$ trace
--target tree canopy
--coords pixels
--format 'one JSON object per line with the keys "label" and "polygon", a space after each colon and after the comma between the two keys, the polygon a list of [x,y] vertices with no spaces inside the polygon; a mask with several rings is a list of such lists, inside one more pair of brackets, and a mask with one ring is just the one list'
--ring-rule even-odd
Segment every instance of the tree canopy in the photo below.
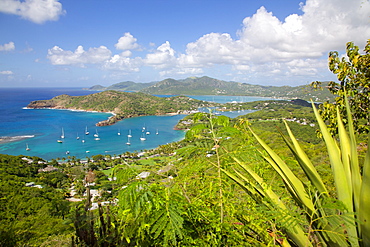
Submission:
{"label": "tree canopy", "polygon": [[[338,82],[331,81],[328,85],[328,89],[332,94],[337,96],[333,103],[325,102],[320,107],[320,112],[322,117],[326,121],[331,132],[335,132],[336,128],[336,108],[338,107],[342,116],[346,116],[344,100],[346,95],[348,96],[353,118],[355,130],[359,133],[370,133],[370,111],[369,109],[370,103],[370,39],[369,38],[364,50],[364,54],[360,54],[358,46],[355,46],[353,42],[347,42],[346,57],[341,57],[337,51],[333,51],[329,53],[329,68],[333,73],[337,75]],[[320,82],[317,81],[312,83],[314,87],[320,86]]]}

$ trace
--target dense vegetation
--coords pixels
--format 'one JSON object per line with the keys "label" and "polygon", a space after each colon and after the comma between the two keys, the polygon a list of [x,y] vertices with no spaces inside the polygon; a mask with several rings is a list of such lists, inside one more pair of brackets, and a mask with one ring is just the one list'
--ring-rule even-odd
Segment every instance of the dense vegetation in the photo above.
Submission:
{"label": "dense vegetation", "polygon": [[[18,157],[3,155],[2,163],[3,203],[5,215],[1,217],[2,225],[6,225],[13,220],[11,227],[2,228],[1,233],[7,246],[19,246],[26,243],[32,246],[46,246],[53,241],[57,242],[62,246],[75,245],[82,246],[261,246],[293,244],[288,226],[297,220],[305,222],[293,199],[289,199],[289,192],[277,173],[267,165],[262,155],[258,153],[258,143],[248,130],[249,126],[279,154],[298,178],[308,182],[305,174],[279,136],[279,131],[284,129],[283,118],[290,118],[293,112],[304,112],[305,119],[314,119],[312,108],[289,103],[270,104],[273,102],[261,102],[266,108],[259,111],[258,118],[266,121],[255,121],[248,114],[235,119],[201,113],[190,115],[183,120],[189,123],[185,140],[161,146],[142,155],[128,153],[114,159],[108,156],[96,155],[87,164],[82,164],[72,158],[64,163],[50,162],[60,170],[46,173],[36,171],[46,166],[35,157],[31,163]],[[277,208],[269,207],[245,193],[243,187],[234,182],[232,176],[239,163],[246,164],[272,187],[290,210],[290,214],[294,217],[290,220]],[[329,195],[336,195],[333,178],[329,166],[329,159],[325,154],[324,142],[316,136],[316,126],[303,125],[293,120],[289,125],[293,130],[302,147],[306,151],[327,187]],[[29,212],[32,221],[38,228],[29,227],[29,231],[36,229],[33,234],[25,235],[19,230],[23,225],[23,211]],[[77,198],[85,194],[87,199],[82,202],[68,202],[63,198],[70,197],[71,191],[67,188],[73,185]],[[20,200],[17,204],[26,206],[19,208],[17,218],[8,215],[13,204],[9,198]],[[333,211],[340,211],[344,208],[337,200],[331,199]],[[272,107],[282,117],[270,119],[268,115]],[[26,187],[24,183],[33,181],[44,188]],[[19,191],[33,190],[32,199]],[[18,187],[11,187],[6,184],[20,180]],[[92,190],[99,190],[99,196],[89,197]],[[41,200],[43,204],[39,203],[25,203],[31,200]],[[93,206],[92,202],[98,203],[95,210],[90,210]],[[47,194],[47,190],[56,191],[53,195]],[[65,210],[54,207],[64,205]],[[40,212],[32,208],[40,206]],[[340,218],[334,218],[334,222],[340,222]],[[14,234],[20,234],[19,238],[13,238]],[[311,236],[312,232],[308,231],[306,236]],[[332,212],[330,208],[324,208],[328,212]],[[39,216],[42,211],[44,216]]]}
{"label": "dense vegetation", "polygon": [[127,91],[139,91],[147,87],[151,86],[155,84],[155,82],[147,83],[137,83],[130,81],[124,81],[126,82],[122,82],[114,84],[110,86],[106,87],[100,85],[96,85],[89,88],[86,90],[94,90],[101,91],[108,90]]}
{"label": "dense vegetation", "polygon": [[[307,106],[303,101],[267,101],[225,106],[233,110],[254,109],[258,111],[233,119],[220,115],[197,113],[188,116],[178,124],[178,128],[188,129],[184,140],[139,153],[125,153],[118,157],[98,155],[83,163],[71,157],[65,162],[53,160],[48,164],[35,157],[24,158],[5,155],[0,155],[1,201],[0,244],[4,246],[197,246],[370,246],[370,214],[368,207],[370,200],[370,142],[363,133],[355,131],[351,108],[356,107],[351,100],[354,95],[343,94],[345,114],[338,108],[336,112],[337,135],[330,134],[330,122],[325,123],[315,106]],[[61,100],[72,102],[70,96],[59,96]],[[53,165],[54,169],[45,171],[47,165]],[[116,93],[108,92],[114,101]],[[31,188],[29,182],[36,182]]]}
{"label": "dense vegetation", "polygon": [[[340,59],[338,52],[334,51],[329,53],[329,68],[335,75],[336,73],[339,82],[335,82],[333,81],[328,84],[329,91],[336,97],[334,102],[326,102],[320,106],[320,112],[324,119],[327,122],[332,133],[335,133],[337,129],[336,113],[336,108],[338,107],[342,115],[346,115],[345,103],[345,95],[348,95],[355,129],[359,133],[370,133],[370,112],[369,108],[370,104],[370,88],[369,84],[370,72],[370,38],[364,50],[365,54],[360,54],[358,47],[351,42],[347,43],[347,59],[344,57]],[[316,87],[321,88],[321,82],[313,82],[312,84]]]}
{"label": "dense vegetation", "polygon": [[[114,84],[108,87],[97,85],[88,89],[93,90],[101,90],[138,91],[149,94],[166,95],[229,95],[252,96],[272,97],[290,99],[298,98],[306,100],[312,100],[321,102],[334,99],[332,95],[326,88],[322,88],[322,90],[314,90],[311,86],[307,85],[293,87],[287,86],[275,87],[277,86],[265,86],[234,82],[224,81],[205,76],[201,77],[192,77],[181,80],[177,80],[169,78],[158,82],[146,83],[123,82]],[[328,83],[324,82],[325,86]]]}
{"label": "dense vegetation", "polygon": [[68,235],[73,232],[73,227],[71,221],[68,217],[70,208],[69,202],[65,200],[64,190],[66,192],[70,183],[66,174],[58,170],[48,173],[38,173],[38,169],[42,168],[46,166],[42,160],[36,157],[25,159],[18,157],[6,155],[0,155],[0,240],[0,246],[40,246],[41,243],[50,241],[48,239],[59,235],[64,236],[58,239],[59,242],[69,241]]}
{"label": "dense vegetation", "polygon": [[45,108],[68,109],[86,110],[90,111],[111,112],[116,114],[108,120],[101,123],[100,125],[112,124],[121,119],[140,116],[155,115],[160,115],[168,113],[175,113],[186,112],[198,109],[197,107],[212,106],[212,103],[208,103],[203,101],[197,100],[184,96],[177,96],[165,98],[158,97],[141,93],[132,93],[113,91],[104,91],[104,92],[83,96],[78,96],[60,95],[48,100],[33,101],[26,107],[31,108]]}

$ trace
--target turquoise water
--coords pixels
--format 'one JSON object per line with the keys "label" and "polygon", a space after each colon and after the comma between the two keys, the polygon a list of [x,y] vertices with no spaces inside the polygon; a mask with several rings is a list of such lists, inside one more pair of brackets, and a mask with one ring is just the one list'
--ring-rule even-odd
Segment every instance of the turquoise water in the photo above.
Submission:
{"label": "turquoise water", "polygon": [[[0,143],[0,154],[37,156],[47,160],[72,156],[79,158],[84,158],[99,154],[118,155],[124,153],[156,148],[157,146],[180,140],[184,137],[185,132],[172,129],[184,115],[167,116],[150,116],[125,119],[112,126],[95,127],[96,122],[107,119],[111,115],[107,113],[99,113],[63,110],[41,109],[25,109],[28,103],[34,100],[49,99],[59,94],[82,95],[96,93],[92,91],[87,91],[75,88],[65,88],[11,89],[0,89],[0,137],[20,137],[16,141]],[[234,101],[253,101],[267,98],[255,98],[235,96],[190,96],[198,99],[223,103]],[[223,113],[231,118],[248,112]],[[143,126],[145,128],[144,134],[147,140],[143,141],[139,139],[143,133]],[[130,145],[127,145],[129,131],[131,131]],[[95,140],[94,133],[98,132],[100,140]],[[84,134],[86,126],[89,131],[89,135]],[[65,138],[61,139],[63,129]],[[60,139],[63,143],[57,143]],[[27,145],[30,150],[26,151]]]}

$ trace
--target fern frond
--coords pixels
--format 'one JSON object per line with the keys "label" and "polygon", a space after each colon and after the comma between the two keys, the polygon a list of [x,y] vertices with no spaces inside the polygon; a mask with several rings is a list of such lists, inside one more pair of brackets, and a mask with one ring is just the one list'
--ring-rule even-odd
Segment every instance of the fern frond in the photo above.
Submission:
{"label": "fern frond", "polygon": [[174,200],[170,198],[169,190],[165,189],[166,196],[165,201],[161,203],[154,213],[152,222],[151,223],[151,233],[154,234],[154,239],[163,238],[164,246],[172,245],[176,245],[178,239],[182,239],[184,235],[183,224],[184,220],[182,216],[181,217],[181,212],[176,205]]}

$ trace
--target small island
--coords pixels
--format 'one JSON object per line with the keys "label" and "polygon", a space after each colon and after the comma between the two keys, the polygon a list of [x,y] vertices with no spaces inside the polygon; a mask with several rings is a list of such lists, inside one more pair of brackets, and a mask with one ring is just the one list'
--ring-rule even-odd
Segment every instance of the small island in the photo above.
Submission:
{"label": "small island", "polygon": [[194,99],[184,96],[176,96],[163,98],[142,93],[133,93],[114,91],[110,90],[88,95],[82,96],[59,95],[49,100],[41,100],[33,101],[26,107],[32,109],[63,109],[74,110],[91,111],[111,113],[114,115],[108,119],[97,123],[96,126],[103,126],[112,125],[121,120],[127,118],[154,115],[177,114],[188,114],[195,111],[200,107],[211,107],[218,106],[218,104]]}

